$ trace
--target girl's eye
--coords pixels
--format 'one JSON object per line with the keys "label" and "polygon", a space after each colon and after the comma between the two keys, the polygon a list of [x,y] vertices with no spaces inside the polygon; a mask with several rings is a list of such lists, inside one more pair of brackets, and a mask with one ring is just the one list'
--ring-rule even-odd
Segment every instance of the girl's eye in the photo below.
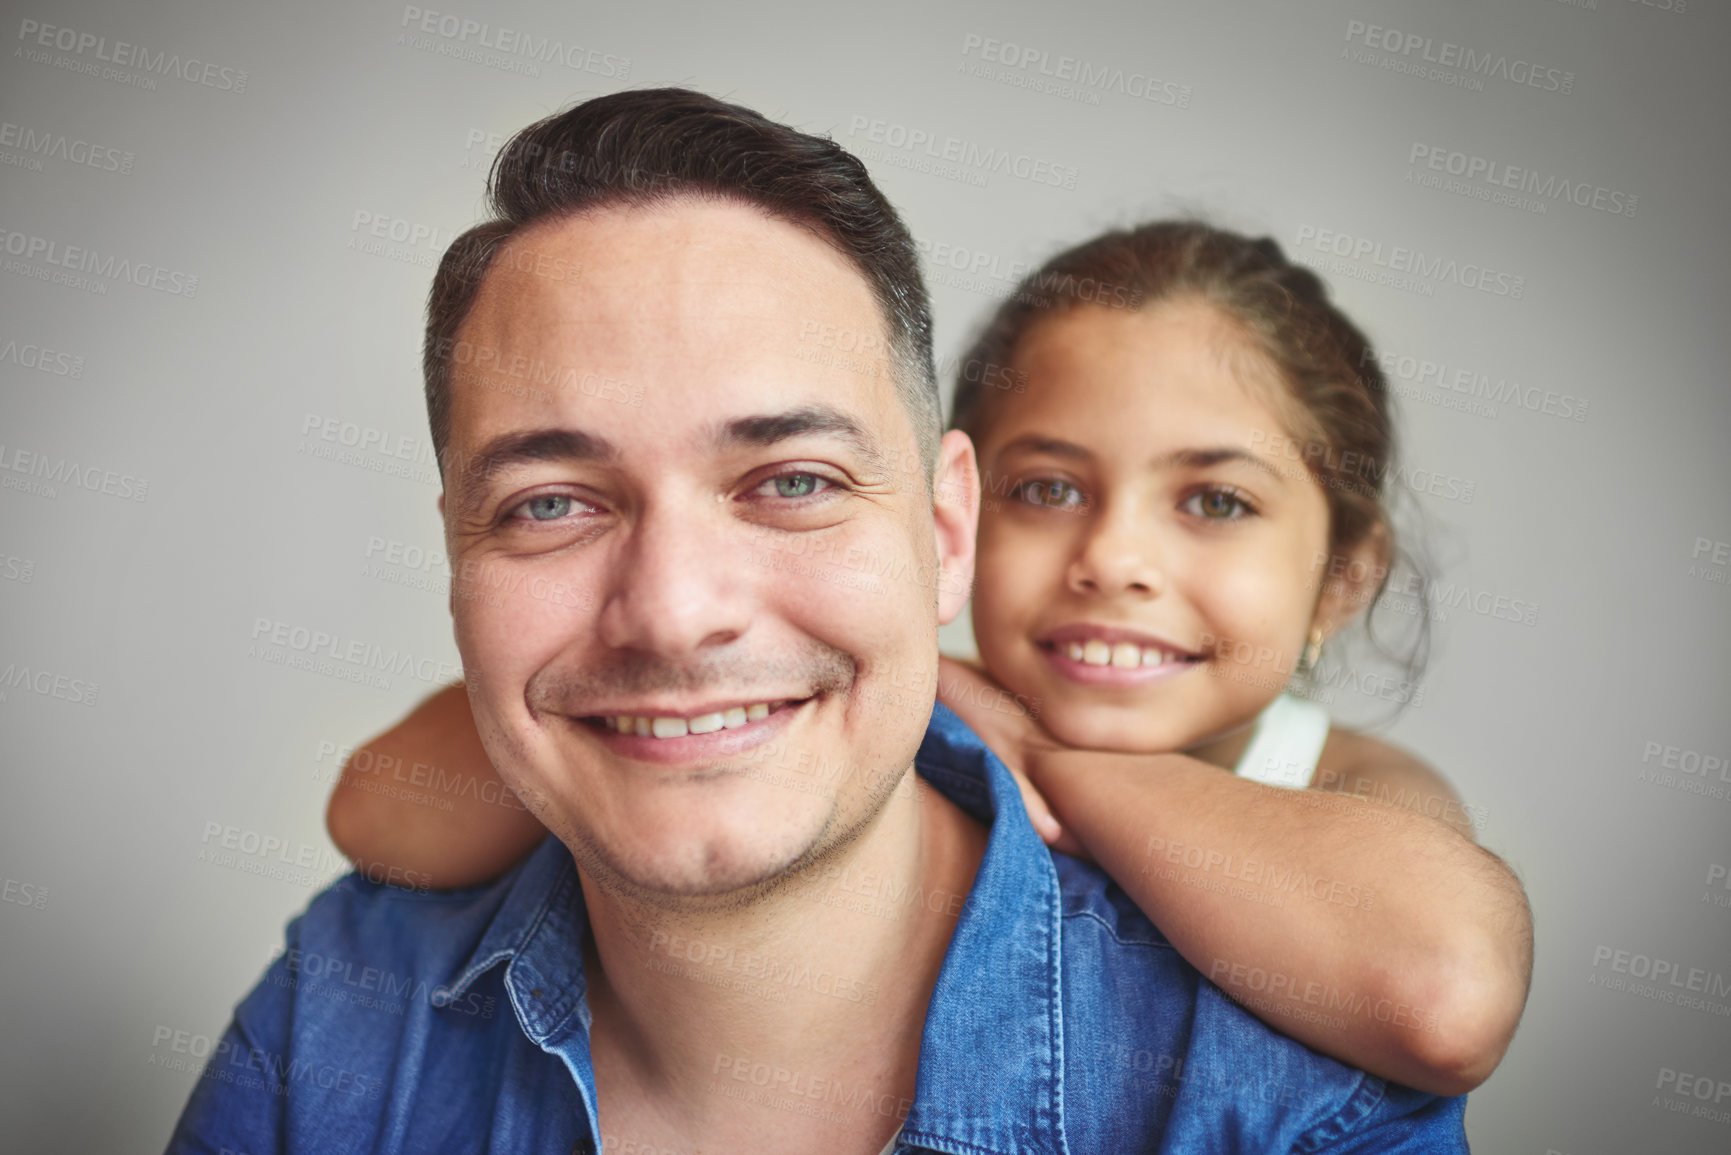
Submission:
{"label": "girl's eye", "polygon": [[520,515],[520,520],[547,521],[559,520],[570,515],[578,504],[575,498],[562,494],[544,494],[529,499],[521,503],[513,509],[512,515]]}
{"label": "girl's eye", "polygon": [[786,499],[794,499],[807,497],[834,487],[834,483],[813,473],[793,472],[769,478],[757,487],[758,492]]}
{"label": "girl's eye", "polygon": [[1233,489],[1220,487],[1211,487],[1191,495],[1181,508],[1186,512],[1206,520],[1235,520],[1254,513],[1253,507]]}
{"label": "girl's eye", "polygon": [[1027,504],[1045,508],[1072,510],[1084,508],[1087,502],[1086,497],[1078,487],[1059,479],[1039,479],[1021,482],[1012,489],[1012,497]]}

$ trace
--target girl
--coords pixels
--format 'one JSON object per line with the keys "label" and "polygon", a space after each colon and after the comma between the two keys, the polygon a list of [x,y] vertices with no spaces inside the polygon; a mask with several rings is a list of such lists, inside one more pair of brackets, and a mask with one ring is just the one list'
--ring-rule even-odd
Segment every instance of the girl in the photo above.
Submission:
{"label": "girl", "polygon": [[[1330,725],[1322,709],[1282,690],[1315,665],[1322,646],[1380,594],[1395,542],[1381,487],[1393,444],[1386,389],[1366,339],[1332,304],[1315,274],[1288,262],[1276,245],[1190,222],[1164,222],[1104,235],[1053,258],[1001,306],[962,365],[952,421],[976,442],[984,491],[972,612],[981,668],[946,661],[938,691],[1020,776],[1035,825],[1056,849],[1092,855],[1195,967],[1272,1026],[1356,1067],[1439,1095],[1477,1087],[1501,1059],[1524,1005],[1530,960],[1530,918],[1520,886],[1500,860],[1474,846],[1459,800],[1429,766],[1378,739]],[[355,860],[419,871],[442,887],[482,882],[512,866],[546,835],[526,810],[481,801],[508,791],[471,788],[496,781],[459,687],[450,687],[350,759],[327,813],[333,841]],[[451,811],[407,803],[370,789],[369,772],[392,761],[438,763],[458,790]],[[1039,711],[1005,710],[1003,689]]]}

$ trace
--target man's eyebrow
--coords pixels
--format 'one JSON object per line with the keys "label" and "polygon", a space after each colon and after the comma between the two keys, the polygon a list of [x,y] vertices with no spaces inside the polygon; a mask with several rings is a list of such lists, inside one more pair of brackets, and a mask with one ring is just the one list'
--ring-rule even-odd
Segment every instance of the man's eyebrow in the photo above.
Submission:
{"label": "man's eyebrow", "polygon": [[513,465],[543,461],[589,462],[614,460],[617,456],[617,447],[603,438],[578,430],[558,428],[548,428],[502,434],[488,442],[466,461],[460,469],[458,478],[459,506],[466,516],[475,513],[485,493],[486,485],[496,474]]}
{"label": "man's eyebrow", "polygon": [[791,438],[813,434],[835,435],[864,460],[870,469],[882,474],[890,473],[888,459],[868,430],[845,412],[830,406],[818,404],[799,407],[780,413],[736,418],[725,423],[716,439],[718,446],[742,445],[766,447]]}

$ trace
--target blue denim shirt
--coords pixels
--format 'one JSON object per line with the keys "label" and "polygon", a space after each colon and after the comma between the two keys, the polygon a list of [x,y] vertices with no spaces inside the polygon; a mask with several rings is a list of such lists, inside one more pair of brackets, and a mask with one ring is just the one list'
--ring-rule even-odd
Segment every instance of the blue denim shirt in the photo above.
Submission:
{"label": "blue denim shirt", "polygon": [[[1189,966],[1121,890],[1096,868],[1046,850],[1029,825],[1012,777],[953,713],[939,705],[917,758],[918,771],[959,806],[990,825],[989,841],[936,984],[923,1033],[916,1090],[895,1149],[985,1155],[1020,1153],[1465,1151],[1464,1098],[1438,1099],[1344,1067],[1265,1027]],[[236,1011],[170,1141],[169,1152],[595,1152],[604,1129],[598,1125],[581,946],[587,919],[576,870],[566,848],[551,836],[529,859],[493,885],[456,892],[417,893],[345,877],[320,894],[287,929],[287,949]],[[819,1101],[834,1091],[743,1060],[718,1071],[717,1080],[736,1093]],[[848,1090],[846,1107],[894,1116],[908,1106]]]}

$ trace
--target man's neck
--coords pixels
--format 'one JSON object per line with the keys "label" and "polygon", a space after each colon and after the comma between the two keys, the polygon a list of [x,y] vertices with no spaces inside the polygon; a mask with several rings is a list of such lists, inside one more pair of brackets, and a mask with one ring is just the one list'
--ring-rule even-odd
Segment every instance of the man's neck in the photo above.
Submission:
{"label": "man's neck", "polygon": [[843,850],[757,901],[722,913],[679,915],[622,901],[583,877],[592,935],[586,950],[592,1050],[603,1136],[624,1148],[634,1140],[646,1149],[858,1152],[875,1155],[899,1127],[913,1097],[923,1027],[934,984],[986,844],[986,830],[911,771],[871,825]]}

